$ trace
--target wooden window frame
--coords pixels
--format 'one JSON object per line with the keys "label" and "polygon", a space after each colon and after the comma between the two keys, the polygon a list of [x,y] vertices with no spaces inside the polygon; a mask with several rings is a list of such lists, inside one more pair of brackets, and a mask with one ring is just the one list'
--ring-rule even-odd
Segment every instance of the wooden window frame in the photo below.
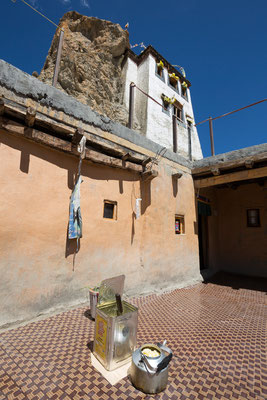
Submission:
{"label": "wooden window frame", "polygon": [[[104,219],[113,220],[117,220],[117,201],[106,200],[105,198],[104,202],[103,211],[103,217]],[[113,205],[113,213],[112,218],[110,218],[106,216],[105,215],[105,206],[106,204]]]}
{"label": "wooden window frame", "polygon": [[183,85],[181,85],[181,93],[183,98],[187,101],[188,101],[187,89],[189,88],[183,87]]}
{"label": "wooden window frame", "polygon": [[[172,109],[173,115],[174,115],[179,118],[176,118],[178,124],[184,124],[184,122],[185,122],[183,118],[184,116],[183,109],[183,105],[181,104],[177,101],[173,104],[173,111]],[[179,110],[180,111],[180,115],[181,116],[177,115],[176,110]]]}
{"label": "wooden window frame", "polygon": [[155,75],[161,80],[165,83],[165,79],[164,68],[163,69],[158,67],[157,64],[156,60],[155,62]]}
{"label": "wooden window frame", "polygon": [[169,77],[169,85],[174,89],[177,91],[178,91],[178,81],[176,80],[177,81],[171,80]]}
{"label": "wooden window frame", "polygon": [[163,77],[163,68],[157,66],[157,74],[161,77]]}
{"label": "wooden window frame", "polygon": [[[182,116],[183,118],[183,115],[182,108],[174,104],[173,105],[173,114],[178,118],[179,118],[180,121],[183,121]],[[177,115],[178,114],[180,115]]]}
{"label": "wooden window frame", "polygon": [[[185,235],[185,216],[180,214],[175,214],[175,234],[178,235]],[[176,224],[177,220],[179,220],[179,224],[180,228],[178,231],[177,228]]]}

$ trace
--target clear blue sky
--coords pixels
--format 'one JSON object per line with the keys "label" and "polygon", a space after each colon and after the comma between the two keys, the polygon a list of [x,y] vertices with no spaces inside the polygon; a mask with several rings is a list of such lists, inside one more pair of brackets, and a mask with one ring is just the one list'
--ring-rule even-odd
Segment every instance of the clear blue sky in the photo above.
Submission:
{"label": "clear blue sky", "polygon": [[[267,97],[267,0],[198,0],[168,1],[150,0],[144,1],[108,0],[26,0],[56,23],[66,11],[75,10],[83,14],[109,20],[124,27],[129,21],[130,44],[143,42],[147,45],[151,44],[170,62],[184,67],[188,78],[192,82],[191,93],[196,123],[210,116],[216,116]],[[1,37],[0,58],[31,74],[34,70],[41,71],[56,28],[37,14],[19,0],[1,0],[1,22],[0,27]],[[267,138],[267,102],[214,122],[215,150],[216,154],[266,142]],[[208,124],[206,123],[197,128],[205,157],[210,155],[209,132]]]}

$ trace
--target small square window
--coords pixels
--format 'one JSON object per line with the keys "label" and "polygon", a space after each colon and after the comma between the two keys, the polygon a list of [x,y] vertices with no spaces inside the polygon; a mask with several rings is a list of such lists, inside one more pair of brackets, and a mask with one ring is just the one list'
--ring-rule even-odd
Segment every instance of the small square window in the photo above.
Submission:
{"label": "small square window", "polygon": [[185,225],[184,216],[180,215],[175,215],[175,234],[185,234]]}
{"label": "small square window", "polygon": [[103,216],[104,218],[113,219],[117,220],[117,202],[114,201],[104,200],[104,207]]}
{"label": "small square window", "polygon": [[247,227],[260,227],[260,213],[259,209],[247,209]]}

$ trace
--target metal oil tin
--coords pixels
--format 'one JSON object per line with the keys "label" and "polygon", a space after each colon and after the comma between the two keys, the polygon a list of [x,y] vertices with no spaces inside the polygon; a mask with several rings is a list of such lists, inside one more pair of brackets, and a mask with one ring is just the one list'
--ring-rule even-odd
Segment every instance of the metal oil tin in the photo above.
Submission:
{"label": "metal oil tin", "polygon": [[122,294],[124,285],[125,275],[102,281],[99,292],[99,303],[96,309],[95,328],[95,334],[93,352],[95,356],[107,370],[113,370],[117,368],[131,360],[132,353],[135,349],[136,343],[138,316],[138,308],[125,301],[122,301],[122,308],[123,310],[121,315],[117,315],[117,304],[115,298],[115,294]]}

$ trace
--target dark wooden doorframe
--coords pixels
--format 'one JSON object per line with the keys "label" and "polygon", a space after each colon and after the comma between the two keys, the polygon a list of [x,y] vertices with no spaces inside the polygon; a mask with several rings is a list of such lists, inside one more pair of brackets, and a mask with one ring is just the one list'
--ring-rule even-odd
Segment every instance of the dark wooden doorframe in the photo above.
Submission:
{"label": "dark wooden doorframe", "polygon": [[198,214],[198,230],[199,248],[200,266],[200,270],[207,269],[209,266],[209,254],[208,225],[208,216]]}

